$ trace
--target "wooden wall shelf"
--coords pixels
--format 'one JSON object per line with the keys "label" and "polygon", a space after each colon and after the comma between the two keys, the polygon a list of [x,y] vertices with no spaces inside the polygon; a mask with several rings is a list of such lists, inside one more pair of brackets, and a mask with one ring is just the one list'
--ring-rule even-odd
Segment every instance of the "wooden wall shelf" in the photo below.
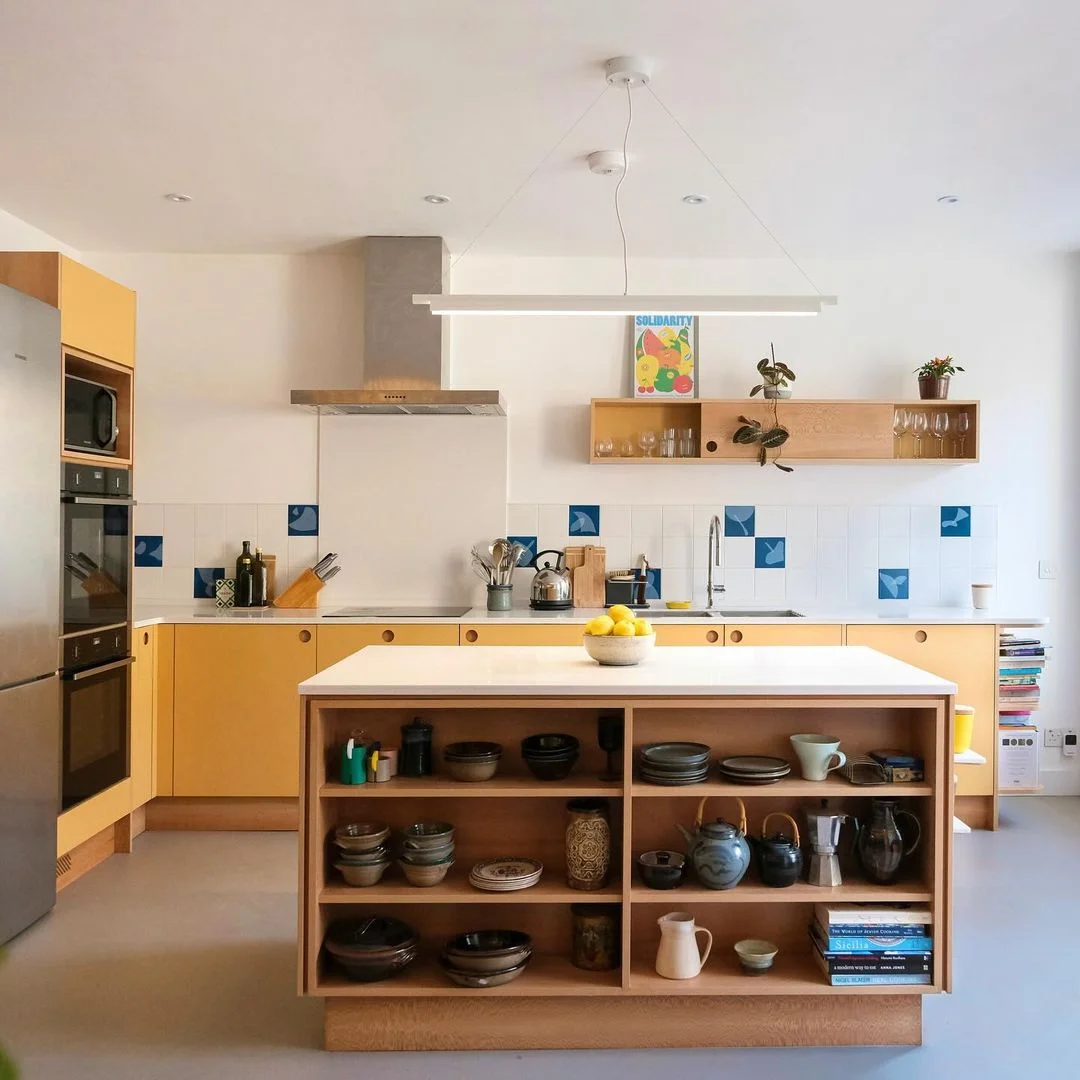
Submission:
{"label": "wooden wall shelf", "polygon": [[[782,460],[806,464],[890,464],[951,465],[973,463],[979,461],[979,402],[973,400],[909,401],[810,400],[793,398],[778,402],[780,421],[792,434],[783,448]],[[657,465],[717,463],[757,464],[757,452],[754,446],[737,446],[730,441],[742,415],[772,425],[772,403],[756,399],[706,399],[678,402],[631,399],[593,399],[590,408],[590,463],[609,465]],[[668,428],[690,428],[694,433],[694,456],[684,457],[644,456],[636,440],[641,431],[660,432]],[[921,456],[915,457],[916,444],[910,431],[898,439],[893,432],[894,418],[898,409],[925,413],[929,427],[921,442]],[[949,416],[949,431],[941,441],[932,435],[933,417],[940,412]],[[965,414],[970,428],[963,438],[964,451],[961,456],[956,419]],[[596,453],[599,444],[608,439],[614,445],[611,457]],[[635,456],[620,456],[619,448],[629,440]]]}

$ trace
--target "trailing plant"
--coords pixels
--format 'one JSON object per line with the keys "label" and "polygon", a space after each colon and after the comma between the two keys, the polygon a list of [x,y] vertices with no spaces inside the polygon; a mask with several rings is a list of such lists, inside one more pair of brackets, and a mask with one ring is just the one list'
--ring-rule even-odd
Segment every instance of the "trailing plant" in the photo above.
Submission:
{"label": "trailing plant", "polygon": [[796,375],[785,363],[776,361],[774,346],[770,342],[770,350],[771,358],[762,358],[755,367],[762,378],[762,382],[754,386],[750,392],[751,398],[766,388],[785,388],[792,382],[796,380]]}
{"label": "trailing plant", "polygon": [[777,399],[773,399],[772,405],[773,413],[773,425],[767,428],[758,420],[742,416],[738,418],[742,425],[735,432],[732,439],[733,443],[741,445],[758,445],[758,463],[763,467],[768,463],[768,449],[778,450],[772,462],[779,470],[791,473],[793,469],[779,461],[782,446],[790,436],[790,431],[779,422]]}
{"label": "trailing plant", "polygon": [[941,358],[936,357],[920,366],[915,372],[919,378],[945,378],[965,370],[962,366],[954,365],[952,356]]}

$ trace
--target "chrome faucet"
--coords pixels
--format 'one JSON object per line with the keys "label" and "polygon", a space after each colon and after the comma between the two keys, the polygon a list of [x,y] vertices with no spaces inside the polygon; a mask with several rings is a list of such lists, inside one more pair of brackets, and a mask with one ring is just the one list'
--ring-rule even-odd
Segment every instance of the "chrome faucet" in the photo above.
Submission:
{"label": "chrome faucet", "polygon": [[714,566],[718,568],[722,567],[721,543],[722,533],[722,527],[719,517],[714,514],[710,520],[708,533],[707,578],[707,602],[706,607],[710,610],[713,606],[714,592],[722,593],[726,590],[723,584],[714,585],[713,574]]}

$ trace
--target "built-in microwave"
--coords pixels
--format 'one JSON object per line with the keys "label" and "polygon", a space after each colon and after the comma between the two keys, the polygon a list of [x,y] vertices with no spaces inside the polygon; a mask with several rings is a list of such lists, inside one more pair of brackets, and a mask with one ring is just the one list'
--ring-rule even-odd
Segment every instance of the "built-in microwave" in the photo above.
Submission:
{"label": "built-in microwave", "polygon": [[108,455],[116,454],[119,431],[117,393],[113,388],[97,382],[68,374],[64,380],[64,449],[81,452]]}

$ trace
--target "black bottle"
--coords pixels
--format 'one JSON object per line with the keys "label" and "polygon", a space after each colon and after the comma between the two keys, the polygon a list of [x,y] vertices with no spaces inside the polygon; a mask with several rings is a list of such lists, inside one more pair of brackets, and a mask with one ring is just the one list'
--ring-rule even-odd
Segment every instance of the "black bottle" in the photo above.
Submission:
{"label": "black bottle", "polygon": [[250,607],[254,605],[255,587],[255,559],[250,550],[250,541],[244,539],[242,553],[237,557],[235,582],[234,603],[235,607]]}
{"label": "black bottle", "polygon": [[254,582],[252,602],[252,606],[263,607],[268,604],[267,573],[267,567],[263,560],[261,548],[256,547],[253,566],[254,576]]}
{"label": "black bottle", "polygon": [[432,747],[433,726],[417,717],[408,724],[401,726],[402,743],[399,770],[404,776],[417,777],[430,776],[433,772]]}

